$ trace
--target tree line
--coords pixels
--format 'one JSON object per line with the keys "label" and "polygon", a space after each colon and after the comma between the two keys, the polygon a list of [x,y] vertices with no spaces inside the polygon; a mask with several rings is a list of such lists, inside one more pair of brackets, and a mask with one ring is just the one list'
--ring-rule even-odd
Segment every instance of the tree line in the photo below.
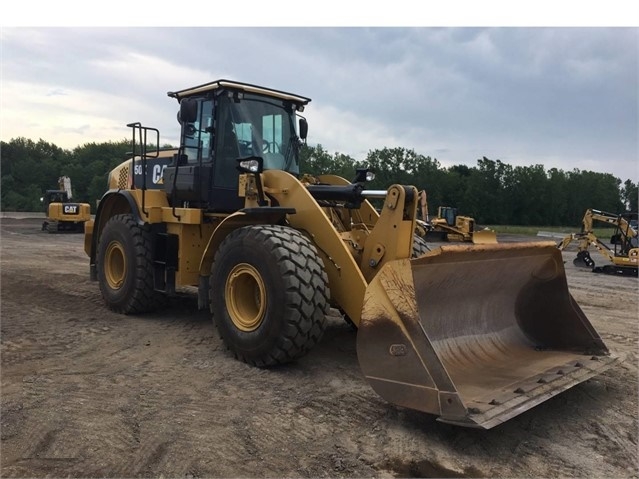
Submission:
{"label": "tree line", "polygon": [[[553,226],[579,226],[584,212],[588,207],[615,213],[638,210],[638,186],[632,179],[621,179],[609,174],[576,169],[569,171],[554,168],[546,169],[543,165],[515,166],[485,157],[477,160],[476,166],[458,165],[443,167],[438,160],[401,147],[370,150],[365,159],[360,161],[342,153],[331,153],[319,145],[303,145],[301,152],[301,172],[312,174],[335,174],[350,180],[354,178],[356,168],[369,168],[375,172],[375,179],[366,186],[371,189],[385,189],[392,184],[410,184],[427,192],[430,216],[436,214],[437,206],[455,206],[460,214],[474,217],[479,224]],[[39,211],[43,209],[40,199],[48,189],[58,189],[58,178],[65,175],[72,179],[73,201],[90,203],[93,208],[106,189],[108,172],[126,158],[131,146],[129,139],[100,143],[88,143],[70,150],[60,148],[41,139],[37,142],[23,138],[16,138],[6,142],[0,141],[1,211]]]}

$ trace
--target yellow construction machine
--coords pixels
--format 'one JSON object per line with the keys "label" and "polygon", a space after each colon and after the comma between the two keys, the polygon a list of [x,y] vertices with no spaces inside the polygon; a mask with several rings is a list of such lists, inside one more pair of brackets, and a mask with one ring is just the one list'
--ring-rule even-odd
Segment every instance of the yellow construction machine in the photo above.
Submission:
{"label": "yellow construction machine", "polygon": [[[611,354],[569,292],[561,255],[554,242],[443,246],[430,252],[416,232],[418,190],[412,186],[393,184],[386,190],[366,190],[367,170],[359,170],[353,183],[337,175],[301,176],[299,150],[307,136],[308,122],[300,115],[311,99],[296,94],[235,81],[219,80],[167,94],[179,103],[180,146],[168,152],[146,146],[159,144],[159,130],[132,123],[132,157],[112,171],[94,220],[87,223],[85,241],[92,279],[97,281],[107,307],[122,314],[137,314],[159,309],[168,297],[188,286],[197,287],[198,307],[209,310],[225,345],[235,357],[257,367],[270,367],[294,361],[307,353],[321,340],[330,308],[341,310],[357,328],[357,352],[361,369],[374,390],[391,403],[437,415],[442,422],[489,429],[608,368],[619,358]],[[384,201],[380,213],[372,205],[371,198]]]}
{"label": "yellow construction machine", "polygon": [[435,241],[458,241],[471,242],[477,244],[486,244],[497,243],[497,237],[495,231],[486,228],[480,229],[476,229],[476,224],[474,218],[457,214],[457,208],[438,206],[438,213],[436,218],[430,218],[428,211],[427,194],[423,189],[419,193],[421,216],[421,220],[417,220],[424,232],[423,239]]}
{"label": "yellow construction machine", "polygon": [[85,223],[92,218],[89,203],[81,203],[73,202],[72,198],[71,179],[67,176],[61,176],[58,180],[59,189],[55,190],[47,190],[41,199],[47,216],[42,225],[41,229],[50,233],[65,232],[83,232]]}
{"label": "yellow construction machine", "polygon": [[[578,252],[573,262],[574,266],[591,269],[593,272],[629,276],[638,276],[639,260],[639,237],[637,231],[637,213],[630,212],[619,214],[610,213],[594,209],[587,209],[582,220],[581,232],[568,235],[556,246],[562,251],[574,241],[578,241]],[[615,228],[610,240],[612,247],[601,241],[593,232],[593,222],[600,222]],[[604,266],[596,266],[588,250],[589,246],[593,246],[611,263]]]}

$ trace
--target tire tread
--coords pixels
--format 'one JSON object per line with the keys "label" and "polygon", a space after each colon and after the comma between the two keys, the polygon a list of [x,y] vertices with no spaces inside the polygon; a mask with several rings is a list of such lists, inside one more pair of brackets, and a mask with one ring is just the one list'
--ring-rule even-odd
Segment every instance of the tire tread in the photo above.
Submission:
{"label": "tire tread", "polygon": [[[260,357],[255,358],[229,348],[236,358],[257,367],[268,367],[291,362],[306,354],[319,342],[324,332],[326,322],[325,318],[329,309],[329,295],[328,280],[321,260],[314,246],[306,236],[293,228],[277,225],[260,225],[240,228],[230,233],[218,250],[213,265],[223,253],[225,245],[245,238],[262,245],[266,253],[276,259],[281,274],[287,287],[285,296],[286,300],[287,320],[282,333],[271,350]],[[225,340],[221,328],[218,327],[221,339]]]}

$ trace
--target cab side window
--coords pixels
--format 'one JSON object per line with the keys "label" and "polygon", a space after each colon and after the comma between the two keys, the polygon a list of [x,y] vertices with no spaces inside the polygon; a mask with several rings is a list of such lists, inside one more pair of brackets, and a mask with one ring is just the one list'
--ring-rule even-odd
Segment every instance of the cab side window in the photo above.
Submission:
{"label": "cab side window", "polygon": [[184,153],[187,157],[187,164],[196,164],[200,162],[211,162],[211,157],[213,122],[213,102],[209,100],[198,101],[198,109],[197,118],[195,122],[184,125],[185,130],[184,135]]}
{"label": "cab side window", "polygon": [[239,174],[236,168],[237,164],[236,159],[240,157],[240,150],[237,132],[236,131],[236,124],[233,120],[227,97],[220,100],[219,117],[215,129],[215,146],[214,185],[222,187],[236,188]]}

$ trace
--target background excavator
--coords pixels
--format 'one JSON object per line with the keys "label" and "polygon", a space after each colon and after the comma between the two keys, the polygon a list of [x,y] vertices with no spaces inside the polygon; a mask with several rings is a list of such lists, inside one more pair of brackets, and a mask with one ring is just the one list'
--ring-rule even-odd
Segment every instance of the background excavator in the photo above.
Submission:
{"label": "background excavator", "polygon": [[430,218],[428,211],[427,192],[423,190],[419,192],[421,216],[421,220],[417,220],[424,231],[423,238],[428,241],[460,241],[471,242],[477,244],[488,244],[497,242],[496,232],[487,228],[477,230],[474,218],[466,216],[457,215],[457,208],[451,207],[438,207],[438,213],[436,218]]}
{"label": "background excavator", "polygon": [[[578,253],[572,264],[579,267],[588,268],[594,272],[618,275],[633,276],[638,276],[639,258],[639,239],[637,231],[637,220],[638,214],[629,212],[620,214],[609,213],[593,209],[587,209],[582,220],[581,232],[568,235],[558,244],[558,249],[563,250],[574,241],[578,241]],[[611,238],[612,248],[600,240],[593,232],[593,222],[600,222],[615,228]],[[589,246],[594,246],[611,264],[597,267],[588,250]]]}
{"label": "background excavator", "polygon": [[47,216],[42,225],[42,230],[50,233],[65,232],[83,232],[86,221],[91,219],[90,205],[87,203],[78,203],[72,201],[71,179],[67,176],[61,176],[58,180],[59,189],[55,190],[47,190],[42,200],[45,212]]}
{"label": "background excavator", "polygon": [[[384,190],[366,190],[367,171],[358,171],[354,182],[335,175],[300,175],[299,148],[307,136],[308,122],[300,115],[311,99],[292,93],[228,80],[219,80],[167,94],[179,103],[180,143],[178,149],[159,150],[159,130],[132,123],[132,156],[109,173],[108,190],[101,199],[94,220],[86,223],[84,248],[89,257],[91,279],[97,281],[107,308],[125,315],[158,310],[183,287],[197,287],[198,307],[208,309],[224,343],[233,356],[251,365],[267,368],[291,362],[308,353],[321,340],[330,308],[341,311],[357,329],[357,355],[362,372],[373,389],[390,403],[436,415],[440,421],[468,427],[492,428],[610,367],[616,360],[570,294],[561,255],[554,242],[468,245],[445,245],[430,251],[416,231],[419,196],[415,186],[395,184]],[[369,199],[384,200],[379,213]]]}

